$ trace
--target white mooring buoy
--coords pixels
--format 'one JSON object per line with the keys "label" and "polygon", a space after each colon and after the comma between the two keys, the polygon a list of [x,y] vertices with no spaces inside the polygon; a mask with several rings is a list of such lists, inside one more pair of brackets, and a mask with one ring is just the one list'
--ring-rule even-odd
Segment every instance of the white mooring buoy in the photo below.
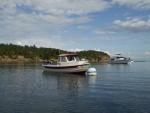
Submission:
{"label": "white mooring buoy", "polygon": [[95,68],[89,68],[86,72],[85,74],[89,76],[92,76],[97,75],[96,70]]}

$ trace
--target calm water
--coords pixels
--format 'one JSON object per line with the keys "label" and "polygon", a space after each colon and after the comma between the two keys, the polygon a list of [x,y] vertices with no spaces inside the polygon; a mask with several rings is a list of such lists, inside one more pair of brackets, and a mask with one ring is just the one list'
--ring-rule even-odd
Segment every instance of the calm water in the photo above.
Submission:
{"label": "calm water", "polygon": [[54,74],[43,72],[41,64],[0,64],[0,113],[149,113],[150,111],[150,62],[134,62],[130,65],[118,65],[104,64],[96,63],[91,65],[97,69],[97,76],[84,76],[64,74]]}

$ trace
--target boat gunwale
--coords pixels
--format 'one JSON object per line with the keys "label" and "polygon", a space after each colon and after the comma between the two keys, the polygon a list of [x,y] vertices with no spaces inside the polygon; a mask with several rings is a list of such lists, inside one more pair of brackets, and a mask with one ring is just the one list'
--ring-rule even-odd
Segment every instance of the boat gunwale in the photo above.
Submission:
{"label": "boat gunwale", "polygon": [[58,65],[50,64],[42,65],[43,67],[48,68],[64,68],[62,67],[66,68],[69,67],[67,68],[71,67],[82,66],[86,65],[90,65],[90,63],[83,63],[85,64],[73,65]]}

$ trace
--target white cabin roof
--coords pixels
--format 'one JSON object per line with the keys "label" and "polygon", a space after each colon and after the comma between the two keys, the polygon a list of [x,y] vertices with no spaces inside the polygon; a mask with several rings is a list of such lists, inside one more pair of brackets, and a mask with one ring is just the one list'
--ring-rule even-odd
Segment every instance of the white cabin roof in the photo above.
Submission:
{"label": "white cabin roof", "polygon": [[61,54],[58,56],[79,56],[76,54]]}

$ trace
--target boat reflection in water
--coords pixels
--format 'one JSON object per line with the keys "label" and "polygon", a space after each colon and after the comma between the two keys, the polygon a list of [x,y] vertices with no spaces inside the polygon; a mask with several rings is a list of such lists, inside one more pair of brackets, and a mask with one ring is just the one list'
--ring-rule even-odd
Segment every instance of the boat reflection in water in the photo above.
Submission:
{"label": "boat reflection in water", "polygon": [[88,84],[89,80],[89,77],[85,76],[76,76],[76,74],[59,73],[50,73],[46,71],[42,71],[44,72],[42,73],[44,77],[47,82],[47,86],[50,91],[53,91],[53,94],[56,95],[63,96],[67,96],[68,99],[70,95],[71,98],[75,97],[78,97],[79,95],[83,93],[83,94],[85,93],[87,89],[86,88]]}

